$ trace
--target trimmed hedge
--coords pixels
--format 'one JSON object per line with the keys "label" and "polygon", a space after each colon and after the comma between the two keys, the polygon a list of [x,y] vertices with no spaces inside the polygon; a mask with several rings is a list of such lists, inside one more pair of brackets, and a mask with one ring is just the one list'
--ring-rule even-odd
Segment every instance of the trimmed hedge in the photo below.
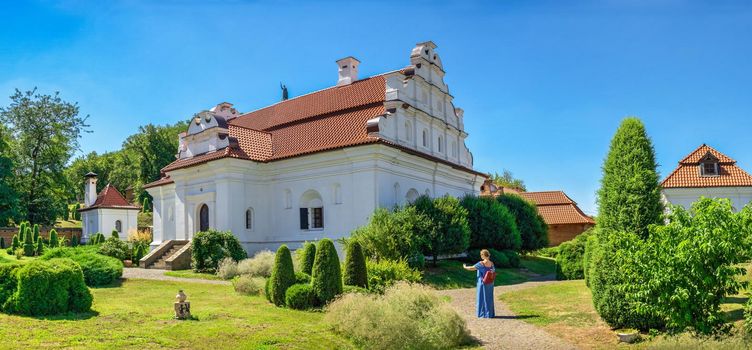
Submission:
{"label": "trimmed hedge", "polygon": [[366,262],[361,245],[356,241],[349,243],[345,261],[345,268],[343,276],[343,284],[346,285],[356,286],[364,288],[368,288],[368,282]]}
{"label": "trimmed hedge", "polygon": [[97,247],[89,246],[81,246],[76,248],[64,247],[49,249],[40,258],[40,260],[50,260],[56,258],[68,258],[79,264],[82,270],[86,284],[93,287],[107,285],[112,283],[120,278],[123,272],[123,263],[117,259],[96,253]]}
{"label": "trimmed hedge", "polygon": [[343,287],[340,262],[333,242],[329,239],[322,239],[318,244],[315,261],[312,271],[312,285],[316,298],[317,305],[324,305],[328,303],[338,295],[342,293]]}
{"label": "trimmed hedge", "polygon": [[316,253],[316,248],[315,244],[310,242],[306,242],[303,247],[302,255],[300,255],[300,259],[299,264],[300,262],[301,271],[306,274],[311,275]]}
{"label": "trimmed hedge", "polygon": [[58,235],[55,229],[51,229],[49,233],[49,246],[52,248],[58,247],[60,244],[59,245]]}
{"label": "trimmed hedge", "polygon": [[312,309],[315,301],[315,295],[313,291],[313,287],[309,284],[294,284],[287,289],[285,293],[285,305],[291,309],[302,310]]}
{"label": "trimmed hedge", "polygon": [[5,269],[0,270],[0,276],[9,277],[2,285],[0,292],[0,302],[3,312],[34,316],[45,315],[55,315],[68,312],[84,312],[90,310],[93,298],[85,284],[82,271],[78,264],[69,259],[53,259],[48,261],[38,260],[21,266],[14,270],[9,271]]}
{"label": "trimmed hedge", "polygon": [[218,267],[219,262],[223,259],[229,257],[236,261],[247,258],[247,254],[236,237],[229,231],[222,231],[211,230],[203,232],[198,231],[191,242],[192,258],[192,266],[194,271],[201,272],[215,273]]}
{"label": "trimmed hedge", "polygon": [[274,304],[278,306],[282,306],[286,304],[286,292],[289,287],[295,283],[295,276],[293,268],[293,264],[290,252],[287,246],[283,244],[278,249],[275,257],[275,261],[270,280],[271,280],[270,289],[271,299]]}

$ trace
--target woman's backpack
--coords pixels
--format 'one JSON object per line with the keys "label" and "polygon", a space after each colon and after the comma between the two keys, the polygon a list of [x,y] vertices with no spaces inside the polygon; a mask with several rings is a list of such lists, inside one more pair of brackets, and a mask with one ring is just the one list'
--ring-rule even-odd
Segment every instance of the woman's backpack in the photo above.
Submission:
{"label": "woman's backpack", "polygon": [[483,284],[493,284],[495,280],[496,274],[495,269],[488,269],[483,276],[482,280]]}

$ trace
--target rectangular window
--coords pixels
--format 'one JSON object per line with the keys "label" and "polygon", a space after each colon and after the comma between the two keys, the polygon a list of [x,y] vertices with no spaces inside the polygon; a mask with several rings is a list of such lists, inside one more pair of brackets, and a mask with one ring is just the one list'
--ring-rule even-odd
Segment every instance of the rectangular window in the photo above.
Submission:
{"label": "rectangular window", "polygon": [[305,230],[309,229],[308,210],[308,208],[300,208],[300,228],[301,230]]}
{"label": "rectangular window", "polygon": [[322,228],[324,227],[323,220],[323,208],[312,208],[313,212],[312,218],[313,224],[313,228]]}
{"label": "rectangular window", "polygon": [[716,164],[714,163],[703,163],[703,175],[717,175],[716,168]]}

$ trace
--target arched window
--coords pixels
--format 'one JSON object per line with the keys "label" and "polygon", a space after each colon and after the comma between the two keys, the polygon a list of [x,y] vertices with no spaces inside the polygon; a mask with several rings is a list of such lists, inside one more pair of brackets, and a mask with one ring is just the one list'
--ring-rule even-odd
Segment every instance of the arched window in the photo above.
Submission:
{"label": "arched window", "polygon": [[438,151],[439,153],[443,153],[443,138],[444,137],[440,136],[438,138]]}
{"label": "arched window", "polygon": [[199,231],[201,232],[208,231],[209,227],[209,210],[208,205],[204,204],[201,205],[199,212]]}
{"label": "arched window", "polygon": [[407,192],[406,197],[406,199],[408,203],[413,203],[419,196],[419,194],[417,190],[413,188],[412,188]]}
{"label": "arched window", "polygon": [[115,223],[115,229],[118,233],[122,233],[122,222],[120,220],[116,220]]}
{"label": "arched window", "polygon": [[254,213],[252,208],[250,208],[246,210],[245,217],[245,228],[248,230],[252,230],[253,226],[253,215]]}
{"label": "arched window", "polygon": [[319,193],[314,190],[308,190],[302,195],[300,202],[300,230],[323,229],[324,227],[324,220],[323,201]]}
{"label": "arched window", "polygon": [[412,126],[410,122],[406,120],[405,125],[405,139],[408,141],[412,141],[412,134],[413,134],[412,130]]}
{"label": "arched window", "polygon": [[424,129],[422,132],[422,143],[423,147],[428,147],[428,133],[427,129]]}

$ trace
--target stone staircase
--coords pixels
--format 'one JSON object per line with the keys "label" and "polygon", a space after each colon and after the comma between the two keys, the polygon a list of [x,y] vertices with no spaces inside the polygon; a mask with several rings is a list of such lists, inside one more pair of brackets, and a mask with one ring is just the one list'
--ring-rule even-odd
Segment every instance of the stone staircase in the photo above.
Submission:
{"label": "stone staircase", "polygon": [[140,260],[140,266],[149,269],[180,270],[190,268],[191,254],[190,245],[190,241],[184,240],[169,240],[164,242],[159,246]]}

